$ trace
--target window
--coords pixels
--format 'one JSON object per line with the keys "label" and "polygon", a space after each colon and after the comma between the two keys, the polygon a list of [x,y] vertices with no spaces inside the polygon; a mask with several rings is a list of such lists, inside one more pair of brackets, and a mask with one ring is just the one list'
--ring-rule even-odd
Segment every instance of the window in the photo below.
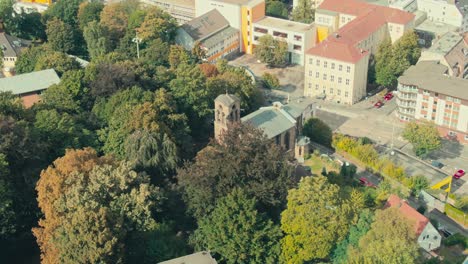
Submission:
{"label": "window", "polygon": [[338,77],[338,83],[341,84],[342,82],[342,77]]}
{"label": "window", "polygon": [[330,94],[333,94],[333,88],[330,88]]}
{"label": "window", "polygon": [[346,85],[349,85],[349,79],[346,79]]}
{"label": "window", "polygon": [[350,73],[350,66],[347,66],[347,73]]}
{"label": "window", "polygon": [[448,126],[449,125],[449,121],[444,119],[443,122],[444,125]]}
{"label": "window", "polygon": [[348,97],[348,93],[349,94],[346,90],[345,95],[345,97]]}
{"label": "window", "polygon": [[308,86],[309,89],[313,88],[312,87],[312,83],[309,83]]}
{"label": "window", "polygon": [[457,133],[453,131],[449,131],[448,135],[449,134],[451,136],[456,136],[457,134]]}
{"label": "window", "polygon": [[316,78],[319,78],[319,72],[316,72]]}
{"label": "window", "polygon": [[327,80],[327,74],[323,74],[323,80]]}
{"label": "window", "polygon": [[327,68],[327,64],[328,64],[325,60],[324,62],[324,68]]}
{"label": "window", "polygon": [[339,71],[342,71],[342,65],[339,65]]}
{"label": "window", "polygon": [[309,64],[313,64],[313,59],[311,57],[309,60]]}
{"label": "window", "polygon": [[316,60],[316,66],[320,66],[320,60]]}
{"label": "window", "polygon": [[313,74],[313,73],[310,69],[309,74],[310,78]]}
{"label": "window", "polygon": [[460,108],[458,107],[460,106],[454,105],[453,107],[453,111],[459,111]]}
{"label": "window", "polygon": [[335,63],[331,63],[331,69],[335,69]]}
{"label": "window", "polygon": [[331,75],[330,77],[330,81],[333,82],[334,82],[334,75]]}
{"label": "window", "polygon": [[319,89],[319,85],[317,84],[316,83],[315,90],[318,90]]}
{"label": "window", "polygon": [[337,91],[337,95],[339,95],[340,97],[341,93],[341,90],[338,89]]}
{"label": "window", "polygon": [[455,103],[459,103],[457,104],[461,103],[461,100],[457,98],[453,98],[453,102]]}
{"label": "window", "polygon": [[447,104],[446,103],[445,108],[450,109],[452,109],[452,105],[451,104]]}

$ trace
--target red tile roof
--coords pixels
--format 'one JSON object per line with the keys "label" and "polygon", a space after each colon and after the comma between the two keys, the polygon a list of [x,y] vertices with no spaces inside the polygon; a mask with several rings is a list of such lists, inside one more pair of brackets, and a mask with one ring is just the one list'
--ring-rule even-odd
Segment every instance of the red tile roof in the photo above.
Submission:
{"label": "red tile roof", "polygon": [[420,235],[425,227],[429,222],[429,219],[410,206],[406,201],[401,199],[396,195],[393,194],[388,198],[387,203],[387,207],[391,207],[398,208],[400,212],[404,215],[409,219],[415,222],[415,231],[418,237]]}
{"label": "red tile roof", "polygon": [[365,56],[368,51],[362,52],[357,47],[359,42],[368,38],[373,33],[389,23],[406,24],[410,22],[414,19],[414,15],[407,12],[392,8],[374,5],[364,2],[356,0],[326,0],[317,8],[356,16],[357,17],[338,30],[336,33],[332,34],[324,41],[307,51],[308,54],[334,59],[347,62],[355,63]]}

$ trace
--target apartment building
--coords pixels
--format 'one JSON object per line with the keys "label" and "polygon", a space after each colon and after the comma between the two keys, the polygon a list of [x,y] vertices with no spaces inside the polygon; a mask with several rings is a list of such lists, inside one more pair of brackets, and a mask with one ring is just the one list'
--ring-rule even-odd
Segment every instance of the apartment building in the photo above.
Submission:
{"label": "apartment building", "polygon": [[439,61],[443,65],[445,65],[448,69],[448,75],[455,77],[458,77],[468,79],[468,32],[466,35],[466,39],[458,33],[454,32],[449,32],[444,35],[428,49],[422,51],[419,61]]}
{"label": "apartment building", "polygon": [[455,77],[448,76],[448,68],[437,61],[421,61],[410,67],[398,80],[397,103],[398,109],[397,115],[401,121],[423,120],[433,122],[437,125],[441,136],[457,139],[460,143],[468,143],[468,80]]}
{"label": "apartment building", "polygon": [[462,33],[468,31],[468,0],[417,0],[418,10],[425,12],[427,14],[427,18],[431,21],[442,23],[455,26],[460,29]]}
{"label": "apartment building", "polygon": [[4,71],[10,73],[14,72],[15,65],[18,58],[24,48],[28,47],[31,43],[30,41],[24,40],[7,34],[3,32],[0,32],[0,48],[3,52],[3,69],[0,67],[0,71]]}
{"label": "apartment building", "polygon": [[279,40],[284,41],[288,44],[288,62],[294,64],[304,65],[305,52],[316,44],[316,32],[314,24],[306,24],[267,16],[253,23],[253,46],[258,45],[258,39],[263,36],[268,34]]}
{"label": "apartment building", "polygon": [[414,15],[410,13],[389,7],[379,6],[356,0],[349,0],[345,2],[338,0],[325,0],[316,11],[316,22],[318,40],[320,43],[306,52],[305,69],[305,82],[304,95],[310,97],[323,97],[329,100],[345,104],[354,104],[366,95],[368,64],[370,55],[376,52],[379,45],[384,39],[390,38],[393,43],[400,38],[408,30],[413,28],[414,22]]}
{"label": "apartment building", "polygon": [[239,52],[239,31],[229,25],[229,23],[221,14],[218,10],[214,9],[205,14],[190,21],[184,24],[177,30],[177,34],[175,39],[176,43],[184,47],[185,49],[190,50],[197,44],[194,43],[199,43],[200,47],[205,50],[207,62],[213,62],[221,58],[225,58],[231,55]]}
{"label": "apartment building", "polygon": [[[311,3],[311,7],[312,9],[316,9],[323,1],[324,0],[309,0]],[[293,0],[293,8],[296,8],[299,4],[301,0]]]}
{"label": "apartment building", "polygon": [[168,12],[171,16],[175,18],[180,25],[190,21],[196,17],[195,10],[195,0],[140,0],[143,4],[156,6]]}

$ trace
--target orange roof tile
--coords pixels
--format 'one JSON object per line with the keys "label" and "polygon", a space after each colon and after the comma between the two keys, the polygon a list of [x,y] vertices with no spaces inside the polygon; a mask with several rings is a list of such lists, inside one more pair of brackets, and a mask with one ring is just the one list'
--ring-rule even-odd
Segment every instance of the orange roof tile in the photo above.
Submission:
{"label": "orange roof tile", "polygon": [[418,237],[420,235],[425,227],[428,223],[429,219],[410,206],[406,201],[401,199],[397,196],[397,195],[391,194],[387,201],[387,206],[390,207],[398,208],[400,212],[404,215],[409,219],[413,221],[415,221],[415,231]]}
{"label": "orange roof tile", "polygon": [[346,62],[355,63],[359,61],[362,58],[367,55],[368,51],[361,51],[354,47],[354,46],[344,42],[331,40],[331,36],[318,45],[308,50],[307,53],[308,54],[319,56]]}

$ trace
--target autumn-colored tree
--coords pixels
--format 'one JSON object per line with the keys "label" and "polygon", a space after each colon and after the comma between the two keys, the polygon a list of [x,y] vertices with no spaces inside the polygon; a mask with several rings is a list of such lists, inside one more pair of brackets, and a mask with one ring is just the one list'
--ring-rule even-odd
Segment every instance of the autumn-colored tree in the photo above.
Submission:
{"label": "autumn-colored tree", "polygon": [[338,186],[328,183],[326,176],[318,175],[320,176],[302,178],[298,188],[293,189],[289,191],[287,201],[287,209],[282,212],[281,219],[281,228],[286,236],[281,240],[282,252],[282,260],[286,263],[303,263],[328,258],[335,244],[343,239],[348,228],[348,217],[349,213],[345,207],[340,195]]}
{"label": "autumn-colored tree", "polygon": [[216,66],[212,64],[206,63],[202,63],[204,64],[199,64],[199,66],[206,78],[214,77],[219,74],[219,73]]}
{"label": "autumn-colored tree", "polygon": [[129,14],[126,12],[125,7],[122,3],[112,3],[104,6],[100,16],[100,24],[108,28],[109,32],[109,37],[114,46],[116,46],[118,42],[125,34],[127,27],[128,20]]}
{"label": "autumn-colored tree", "polygon": [[177,28],[177,24],[174,18],[173,18],[167,13],[160,9],[156,7],[152,7],[147,11],[143,22],[137,30],[140,37],[144,40],[149,40],[160,39],[164,42],[171,42],[175,35],[175,31]]}
{"label": "autumn-colored tree", "polygon": [[397,208],[390,208],[383,210],[378,210],[375,215],[375,220],[368,233],[361,238],[357,247],[350,249],[348,263],[375,263],[379,264],[390,263],[405,263],[410,264],[415,263],[419,256],[419,251],[415,235],[414,223],[409,220],[399,212]]}

